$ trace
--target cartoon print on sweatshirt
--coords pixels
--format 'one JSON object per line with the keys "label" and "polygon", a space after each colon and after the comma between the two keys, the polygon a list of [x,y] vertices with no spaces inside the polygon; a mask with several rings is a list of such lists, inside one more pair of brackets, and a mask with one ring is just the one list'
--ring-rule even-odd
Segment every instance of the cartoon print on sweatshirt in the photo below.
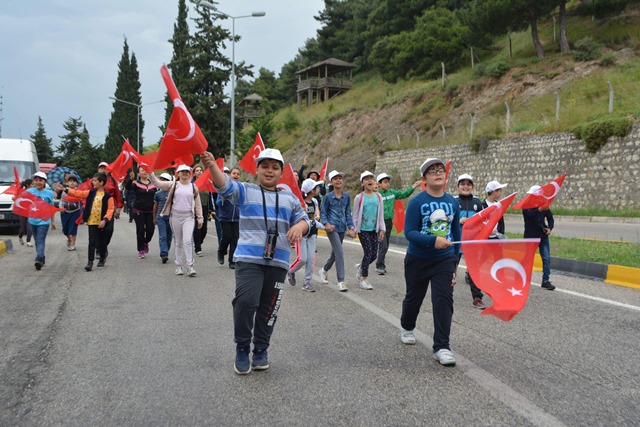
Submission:
{"label": "cartoon print on sweatshirt", "polygon": [[451,225],[454,215],[454,211],[453,206],[449,203],[442,203],[432,202],[432,203],[421,205],[422,225],[421,233],[447,238],[448,240],[452,240],[451,235]]}

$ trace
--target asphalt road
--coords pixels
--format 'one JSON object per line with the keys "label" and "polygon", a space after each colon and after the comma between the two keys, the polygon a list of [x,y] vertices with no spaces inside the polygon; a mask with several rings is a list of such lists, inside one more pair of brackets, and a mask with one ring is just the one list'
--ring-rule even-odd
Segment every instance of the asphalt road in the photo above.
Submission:
{"label": "asphalt road", "polygon": [[[0,426],[24,426],[305,425],[371,426],[384,425],[475,426],[637,426],[640,403],[640,291],[582,278],[552,275],[557,291],[544,291],[539,287],[540,275],[536,273],[526,308],[509,323],[484,315],[471,306],[471,294],[463,282],[456,287],[452,347],[459,364],[451,369],[439,365],[431,356],[432,321],[430,304],[427,300],[417,324],[418,345],[401,345],[398,329],[404,289],[402,248],[393,248],[388,257],[388,276],[371,275],[372,292],[355,287],[354,266],[362,254],[359,244],[346,240],[349,293],[336,292],[335,269],[330,272],[330,285],[316,284],[318,292],[311,294],[288,285],[270,349],[271,369],[241,377],[234,374],[231,301],[234,291],[233,271],[215,262],[216,236],[210,235],[204,243],[204,258],[196,258],[197,277],[175,277],[173,264],[161,265],[155,237],[147,260],[136,258],[133,224],[118,220],[107,266],[89,273],[82,269],[86,262],[86,230],[81,228],[77,252],[67,252],[61,231],[51,231],[47,243],[47,263],[39,273],[33,267],[34,249],[18,245],[15,252],[0,258],[0,354],[2,361],[0,376]],[[328,255],[328,240],[319,238],[318,261],[323,262]]]}

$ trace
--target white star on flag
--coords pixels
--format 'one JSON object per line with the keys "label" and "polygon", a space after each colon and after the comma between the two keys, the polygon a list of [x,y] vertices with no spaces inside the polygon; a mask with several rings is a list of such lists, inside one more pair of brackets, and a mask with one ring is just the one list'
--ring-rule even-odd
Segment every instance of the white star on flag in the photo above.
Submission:
{"label": "white star on flag", "polygon": [[518,295],[519,296],[523,296],[522,291],[514,288],[512,287],[511,289],[507,289],[508,293],[509,292],[514,296]]}

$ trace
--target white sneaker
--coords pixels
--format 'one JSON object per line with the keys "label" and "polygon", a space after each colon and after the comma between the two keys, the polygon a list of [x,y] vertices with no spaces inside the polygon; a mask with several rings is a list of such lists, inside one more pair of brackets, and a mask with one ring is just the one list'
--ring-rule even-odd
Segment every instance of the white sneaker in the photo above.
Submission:
{"label": "white sneaker", "polygon": [[362,264],[358,263],[356,264],[355,265],[356,271],[355,276],[356,274],[356,280],[359,282],[363,281],[362,280],[361,265]]}
{"label": "white sneaker", "polygon": [[194,277],[196,274],[196,272],[193,266],[188,266],[187,269],[187,275],[190,277]]}
{"label": "white sneaker", "polygon": [[374,289],[373,288],[372,285],[367,282],[367,281],[363,279],[359,281],[359,285],[361,289],[370,290]]}
{"label": "white sneaker", "polygon": [[183,275],[184,273],[182,267],[183,266],[178,266],[175,271],[175,274],[178,275]]}
{"label": "white sneaker", "polygon": [[319,274],[321,283],[329,283],[328,278],[328,273],[322,267],[319,271]]}
{"label": "white sneaker", "polygon": [[441,349],[436,352],[433,353],[435,359],[438,360],[441,365],[448,366],[453,366],[457,363],[451,351],[447,349]]}
{"label": "white sneaker", "polygon": [[342,292],[348,291],[348,289],[344,281],[340,281],[342,282],[338,282],[337,285],[339,291]]}
{"label": "white sneaker", "polygon": [[26,245],[26,246],[31,247],[35,246],[34,245],[33,242],[29,241],[28,241]]}
{"label": "white sneaker", "polygon": [[416,338],[413,331],[406,330],[401,327],[401,332],[400,336],[401,340],[402,343],[408,345],[415,345],[416,343]]}
{"label": "white sneaker", "polygon": [[196,251],[196,255],[199,257],[203,257],[203,255],[202,251],[198,251],[197,253]]}

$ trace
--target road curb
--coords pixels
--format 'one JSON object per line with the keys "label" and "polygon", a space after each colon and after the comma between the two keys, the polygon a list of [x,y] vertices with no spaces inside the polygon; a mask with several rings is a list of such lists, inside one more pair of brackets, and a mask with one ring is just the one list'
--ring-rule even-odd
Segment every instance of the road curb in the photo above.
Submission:
{"label": "road curb", "polygon": [[[607,283],[627,287],[640,289],[640,269],[629,267],[576,260],[551,256],[552,271],[556,271],[578,275],[602,280]],[[404,236],[390,236],[390,243],[400,246],[407,246],[408,242]],[[542,271],[542,263],[539,254],[536,254],[534,261],[534,271]]]}
{"label": "road curb", "polygon": [[13,251],[13,247],[11,239],[3,239],[1,240],[0,241],[0,256],[4,256],[7,252],[9,252]]}

